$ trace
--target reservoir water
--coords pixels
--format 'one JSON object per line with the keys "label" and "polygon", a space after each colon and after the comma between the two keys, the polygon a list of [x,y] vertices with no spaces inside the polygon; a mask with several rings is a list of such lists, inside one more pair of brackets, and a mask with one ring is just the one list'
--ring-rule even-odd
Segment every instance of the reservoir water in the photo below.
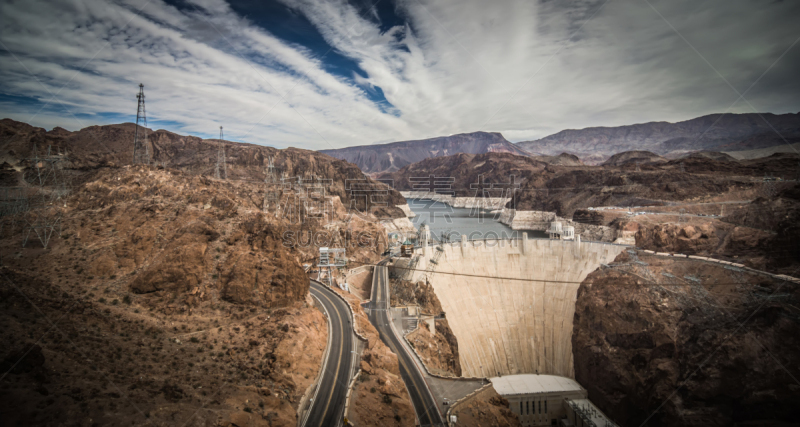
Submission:
{"label": "reservoir water", "polygon": [[[420,199],[408,198],[407,202],[412,211],[417,215],[410,220],[418,230],[422,224],[427,224],[430,229],[432,238],[438,241],[459,241],[461,235],[466,235],[470,239],[520,238],[522,231],[516,231],[498,221],[499,214],[495,214],[486,209],[470,208],[455,208],[449,205],[427,199]],[[542,231],[526,231],[529,237],[547,237],[547,234]]]}

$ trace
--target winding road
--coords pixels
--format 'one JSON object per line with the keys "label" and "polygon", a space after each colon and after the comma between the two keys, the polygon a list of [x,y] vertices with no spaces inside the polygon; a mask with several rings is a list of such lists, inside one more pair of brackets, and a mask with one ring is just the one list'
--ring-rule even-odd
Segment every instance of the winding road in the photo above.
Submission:
{"label": "winding road", "polygon": [[344,407],[349,385],[353,371],[353,364],[355,353],[355,340],[352,322],[352,317],[346,302],[334,294],[332,290],[317,281],[310,281],[310,288],[311,294],[322,306],[327,317],[329,332],[327,348],[327,357],[323,362],[320,380],[312,399],[310,409],[306,414],[306,419],[300,424],[304,426],[313,427],[342,425]]}
{"label": "winding road", "polygon": [[420,426],[445,425],[435,400],[421,371],[400,341],[403,337],[398,337],[392,328],[388,310],[390,306],[389,297],[387,259],[380,262],[374,269],[371,301],[368,306],[369,310],[369,320],[377,329],[381,339],[398,357],[401,376],[411,397]]}

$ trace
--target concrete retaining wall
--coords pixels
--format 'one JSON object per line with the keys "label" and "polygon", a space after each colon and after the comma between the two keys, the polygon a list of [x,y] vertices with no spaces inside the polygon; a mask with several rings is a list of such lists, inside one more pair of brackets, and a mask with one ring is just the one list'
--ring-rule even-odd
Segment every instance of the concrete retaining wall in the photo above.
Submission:
{"label": "concrete retaining wall", "polygon": [[503,208],[511,199],[506,197],[455,197],[450,195],[440,194],[424,191],[401,191],[401,194],[407,199],[411,198],[416,199],[428,199],[447,204],[455,208],[472,208],[474,207],[494,210]]}
{"label": "concrete retaining wall", "polygon": [[[444,245],[434,273],[428,277],[446,313],[451,329],[458,339],[462,373],[466,377],[490,377],[523,373],[551,374],[574,378],[571,342],[572,329],[577,290],[581,281],[601,264],[608,264],[626,247],[612,244],[541,239],[506,240],[462,242]],[[415,279],[423,279],[428,262],[433,256],[434,247],[420,249],[428,253],[421,259]]]}

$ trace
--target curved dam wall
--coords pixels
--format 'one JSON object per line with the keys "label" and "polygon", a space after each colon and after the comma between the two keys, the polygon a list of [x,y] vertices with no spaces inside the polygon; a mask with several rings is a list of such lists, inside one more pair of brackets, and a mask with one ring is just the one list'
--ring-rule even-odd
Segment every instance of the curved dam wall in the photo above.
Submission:
{"label": "curved dam wall", "polygon": [[[557,375],[574,378],[571,338],[577,290],[581,281],[602,263],[610,263],[626,246],[604,243],[539,239],[468,241],[462,237],[462,242],[441,245],[441,254],[434,246],[416,250],[421,254],[414,280],[429,279],[445,311],[450,326],[457,338],[463,377],[491,377],[525,373]],[[435,266],[430,263],[430,259],[437,259]],[[552,281],[578,282],[574,283],[556,283]],[[465,275],[488,276],[492,277],[470,277]],[[425,270],[434,267],[433,273]]]}

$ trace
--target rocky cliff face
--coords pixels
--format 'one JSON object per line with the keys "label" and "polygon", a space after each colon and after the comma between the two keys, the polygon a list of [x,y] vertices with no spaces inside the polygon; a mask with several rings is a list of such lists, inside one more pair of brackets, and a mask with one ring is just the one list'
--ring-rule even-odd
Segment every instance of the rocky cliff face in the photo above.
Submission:
{"label": "rocky cliff face", "polygon": [[[318,372],[327,332],[324,318],[308,301],[308,281],[300,264],[315,248],[283,246],[282,231],[316,227],[313,221],[300,225],[262,213],[263,187],[255,183],[214,180],[178,171],[141,166],[120,168],[103,168],[90,172],[73,192],[51,208],[63,220],[45,250],[35,237],[22,249],[23,234],[27,232],[22,217],[5,216],[0,249],[3,262],[2,317],[8,343],[15,352],[5,355],[1,363],[11,371],[0,389],[4,403],[0,416],[15,424],[52,424],[64,419],[91,419],[97,424],[141,423],[169,424],[191,422],[214,425],[295,425],[297,404]],[[18,361],[27,361],[22,370],[11,369]],[[27,351],[35,352],[35,358],[27,359]]]}
{"label": "rocky cliff face", "polygon": [[[457,339],[453,333],[446,319],[435,320],[436,333],[434,334],[421,324],[419,329],[408,335],[409,342],[415,349],[431,372],[443,375],[462,376]],[[443,313],[443,309],[432,285],[421,282],[413,283],[409,281],[394,279],[390,279],[391,293],[391,302],[392,306],[403,305],[418,305],[421,312],[425,314],[436,315]]]}
{"label": "rocky cliff face", "polygon": [[[427,159],[404,167],[398,171],[377,175],[380,180],[391,183],[396,189],[406,191],[414,190],[427,191],[436,191],[461,197],[508,197],[503,190],[489,190],[485,194],[474,187],[479,184],[485,184],[479,188],[491,188],[491,184],[509,184],[513,175],[515,183],[522,183],[533,178],[538,174],[543,172],[547,164],[534,158],[518,156],[506,153],[488,153],[475,155],[462,153],[451,156]],[[452,178],[452,182],[446,182],[443,187],[434,182],[446,177]],[[438,177],[434,181],[431,176]]]}
{"label": "rocky cliff face", "polygon": [[796,403],[800,398],[799,372],[800,360],[800,314],[796,309],[800,296],[796,285],[699,261],[670,259],[623,252],[608,269],[601,269],[589,275],[579,288],[574,319],[573,342],[576,379],[588,390],[590,399],[621,426],[677,426],[786,425],[795,421],[799,414]]}
{"label": "rocky cliff face", "polygon": [[[338,197],[329,197],[330,217],[323,223],[308,206],[290,204],[299,195],[295,188],[282,188],[277,194],[281,207],[296,207],[294,215],[283,215],[276,205],[264,210],[265,185],[241,180],[216,180],[175,169],[147,166],[101,167],[85,171],[71,193],[40,210],[52,218],[61,218],[45,250],[37,237],[48,229],[36,228],[24,249],[21,245],[31,216],[4,213],[0,238],[2,321],[11,350],[0,361],[9,373],[0,389],[3,401],[0,417],[22,425],[57,423],[58,419],[91,419],[98,424],[169,424],[195,422],[205,425],[296,425],[296,412],[300,399],[317,375],[326,341],[325,319],[309,300],[308,279],[301,264],[314,258],[318,246],[302,237],[290,245],[285,233],[304,236],[326,234],[343,242],[356,242],[348,225],[361,232],[384,235],[376,217],[350,217]],[[383,246],[348,246],[348,256],[360,262],[375,262]],[[11,370],[29,351],[35,353],[30,369]],[[23,182],[22,172],[12,168],[16,182]]]}
{"label": "rocky cliff face", "polygon": [[656,224],[648,222],[620,221],[635,232],[636,247],[658,251],[712,256],[742,263],[753,268],[796,276],[800,251],[800,229],[797,225],[800,221],[800,186],[789,183],[781,183],[782,190],[769,197],[759,197],[748,203],[728,206],[726,215],[718,219],[689,217],[678,223],[666,223]]}
{"label": "rocky cliff face", "polygon": [[657,154],[674,156],[691,151],[703,150],[724,151],[734,151],[754,149],[786,144],[785,138],[791,143],[800,141],[800,114],[789,114],[777,115],[767,114],[714,114],[676,123],[656,122],[614,127],[598,127],[575,130],[565,130],[538,140],[518,142],[517,145],[529,152],[548,155],[556,155],[565,151],[576,155],[586,162],[592,164],[598,164],[616,153],[634,150],[646,150]]}
{"label": "rocky cliff face", "polygon": [[625,163],[621,166],[548,167],[523,183],[510,206],[520,210],[535,210],[556,212],[560,216],[570,218],[577,209],[607,206],[648,206],[682,202],[702,202],[715,198],[722,201],[748,199],[765,187],[762,180],[765,174],[776,176],[793,176],[800,156],[784,155],[740,162],[714,159],[703,156],[694,156],[679,160],[646,164]]}
{"label": "rocky cliff face", "polygon": [[409,343],[430,372],[437,375],[460,377],[462,375],[458,353],[457,340],[445,319],[435,321],[436,334],[432,334],[426,323],[420,323],[419,327],[406,336]]}
{"label": "rocky cliff face", "polygon": [[366,173],[392,172],[400,169],[407,165],[421,161],[428,158],[448,156],[460,153],[479,154],[490,152],[501,153],[509,153],[527,157],[526,152],[508,141],[500,133],[478,132],[411,141],[403,141],[386,144],[379,144],[320,151],[326,154],[355,164]]}
{"label": "rocky cliff face", "polygon": [[[367,209],[388,218],[401,218],[404,214],[395,207],[406,203],[400,194],[367,177],[354,165],[313,151],[291,148],[280,150],[270,147],[227,141],[221,141],[226,153],[227,175],[230,180],[263,183],[266,177],[269,158],[273,157],[277,180],[284,174],[289,184],[297,181],[297,177],[310,182],[318,182],[328,195],[338,196],[346,207],[353,206],[363,211]],[[59,128],[49,131],[4,118],[0,123],[0,159],[14,166],[27,167],[35,144],[40,156],[50,145],[54,151],[65,152],[68,160],[64,165],[73,175],[100,167],[117,167],[130,164],[132,160],[135,125],[131,123],[89,127],[73,133]],[[153,163],[160,166],[183,171],[195,175],[214,176],[219,141],[180,135],[164,130],[154,131],[147,129],[148,140]]]}

